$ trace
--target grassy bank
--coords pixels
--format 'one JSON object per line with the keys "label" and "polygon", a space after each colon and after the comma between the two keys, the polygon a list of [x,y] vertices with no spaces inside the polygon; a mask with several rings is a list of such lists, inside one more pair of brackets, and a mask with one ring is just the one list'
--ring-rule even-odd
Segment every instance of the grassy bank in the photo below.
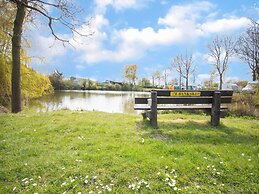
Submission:
{"label": "grassy bank", "polygon": [[259,120],[240,118],[228,118],[222,119],[221,127],[215,128],[209,126],[209,116],[178,114],[158,115],[158,121],[160,126],[159,130],[152,130],[147,123],[142,123],[141,116],[118,114],[111,114],[95,112],[79,112],[62,111],[51,113],[37,113],[31,112],[16,114],[0,114],[0,193],[87,193],[91,192],[96,193],[175,193],[256,193],[259,189],[259,172],[258,168],[259,160]]}

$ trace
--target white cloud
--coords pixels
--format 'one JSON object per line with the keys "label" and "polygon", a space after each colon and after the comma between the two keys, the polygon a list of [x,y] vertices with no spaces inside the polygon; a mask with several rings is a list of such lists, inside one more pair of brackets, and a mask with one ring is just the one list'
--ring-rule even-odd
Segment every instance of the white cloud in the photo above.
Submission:
{"label": "white cloud", "polygon": [[[170,46],[174,44],[183,43],[190,44],[198,38],[219,32],[230,32],[241,28],[245,26],[249,20],[246,18],[223,18],[216,20],[212,20],[213,16],[209,16],[213,13],[215,6],[211,3],[207,1],[203,1],[182,5],[173,5],[165,16],[166,17],[160,17],[157,22],[160,28],[156,30],[153,27],[137,28],[111,29],[109,22],[101,12],[94,17],[91,27],[94,34],[90,39],[86,39],[83,37],[77,36],[72,43],[81,53],[81,59],[89,64],[92,64],[103,61],[117,62],[121,62],[129,60],[135,60],[143,56],[147,51],[156,49],[161,46]],[[111,6],[118,10],[129,8],[133,8],[139,5],[136,0],[130,0],[126,1],[118,0],[96,0],[96,5],[99,10],[105,11],[107,6]],[[84,26],[78,31],[85,33],[90,30],[88,26]],[[209,17],[210,21],[206,21],[206,13]],[[87,42],[87,45],[82,43]],[[142,3],[147,1],[141,1]]]}
{"label": "white cloud", "polygon": [[35,59],[41,58],[44,61],[46,61],[46,63],[50,63],[52,61],[57,57],[64,56],[67,51],[68,47],[66,47],[59,41],[55,41],[55,40],[52,35],[48,36],[43,36],[39,34],[35,33],[31,36],[30,40],[31,42],[31,46],[29,50],[30,55]]}
{"label": "white cloud", "polygon": [[227,18],[220,19],[213,21],[207,22],[201,25],[201,30],[205,32],[206,33],[218,33],[232,31],[248,26],[250,24],[250,20],[248,18],[242,17],[240,18],[231,18],[227,19]]}
{"label": "white cloud", "polygon": [[168,26],[174,27],[183,26],[190,24],[194,24],[196,20],[200,18],[202,12],[208,12],[213,6],[214,5],[209,2],[205,1],[200,1],[202,2],[197,2],[189,4],[184,5],[180,5],[172,6],[169,11],[166,15],[165,17],[161,18],[158,19],[158,23],[161,24]]}

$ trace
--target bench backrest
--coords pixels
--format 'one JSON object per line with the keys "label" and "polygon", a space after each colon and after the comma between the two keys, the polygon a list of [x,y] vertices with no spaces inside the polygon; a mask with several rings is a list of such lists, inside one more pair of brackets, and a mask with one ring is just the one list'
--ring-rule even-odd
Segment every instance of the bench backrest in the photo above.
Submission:
{"label": "bench backrest", "polygon": [[[215,92],[215,91],[198,91],[190,90],[192,91],[183,90],[179,91],[165,90],[155,90],[157,93],[157,104],[212,104],[213,100],[213,96]],[[234,91],[228,90],[222,90],[216,92],[220,92],[220,96],[221,96],[220,100],[222,104],[226,104],[231,103],[233,92]],[[135,98],[135,104],[148,104],[148,99],[150,99],[150,97],[143,97],[141,98]]]}

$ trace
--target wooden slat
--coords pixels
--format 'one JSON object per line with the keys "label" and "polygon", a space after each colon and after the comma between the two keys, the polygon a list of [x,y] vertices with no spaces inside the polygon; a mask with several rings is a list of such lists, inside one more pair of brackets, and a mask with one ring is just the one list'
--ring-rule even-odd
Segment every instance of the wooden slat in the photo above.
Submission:
{"label": "wooden slat", "polygon": [[[212,102],[212,97],[170,97],[166,98],[157,98],[157,104],[211,104]],[[135,98],[135,104],[148,104],[148,99],[150,98],[144,97],[146,98],[142,97],[144,98]],[[221,99],[221,103],[231,103],[231,97],[222,97]]]}
{"label": "wooden slat", "polygon": [[[170,90],[156,90],[157,92],[157,96],[170,96],[170,93],[173,92],[173,93],[180,92],[201,92],[201,95],[199,96],[213,96],[214,92],[215,91],[211,91],[201,90],[202,91],[194,90],[172,90],[174,91]],[[220,93],[221,91],[221,96],[231,96],[233,95],[233,91],[231,90],[221,90]]]}
{"label": "wooden slat", "polygon": [[[178,105],[176,106],[159,106],[158,105],[157,110],[180,110],[178,109],[183,110],[209,110],[213,107],[210,105],[194,105],[190,106],[182,105]],[[150,107],[148,106],[134,106],[134,110],[150,110]],[[227,106],[223,105],[222,104],[220,109],[224,110],[228,108]]]}
{"label": "wooden slat", "polygon": [[140,98],[136,97],[135,100],[135,104],[147,104],[148,103],[148,99],[150,99],[146,97],[142,97]]}

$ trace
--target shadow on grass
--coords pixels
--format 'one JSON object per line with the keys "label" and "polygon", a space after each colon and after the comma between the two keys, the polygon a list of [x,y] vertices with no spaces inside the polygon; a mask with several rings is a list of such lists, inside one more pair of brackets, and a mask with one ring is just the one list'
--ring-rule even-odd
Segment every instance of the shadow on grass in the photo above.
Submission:
{"label": "shadow on grass", "polygon": [[252,135],[243,131],[239,128],[233,127],[229,127],[221,123],[219,127],[212,127],[209,122],[202,122],[188,121],[177,123],[178,122],[163,121],[159,121],[159,129],[153,129],[148,120],[142,122],[138,122],[137,126],[138,129],[143,130],[143,136],[155,139],[162,140],[166,142],[169,141],[175,143],[182,143],[186,142],[196,144],[211,144],[215,145],[222,144],[257,144],[258,139],[256,135]]}

